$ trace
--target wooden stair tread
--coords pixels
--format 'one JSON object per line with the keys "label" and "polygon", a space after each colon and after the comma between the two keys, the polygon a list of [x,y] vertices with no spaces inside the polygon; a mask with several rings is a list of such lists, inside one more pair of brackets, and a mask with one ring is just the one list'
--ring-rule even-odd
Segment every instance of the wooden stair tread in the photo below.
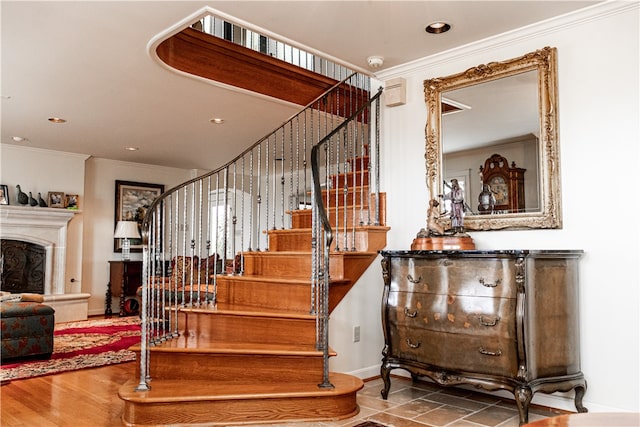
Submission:
{"label": "wooden stair tread", "polygon": [[[194,335],[180,336],[149,347],[150,351],[155,352],[177,352],[192,353],[225,354],[240,354],[292,356],[322,356],[322,351],[316,349],[315,345],[303,344],[272,344],[217,341],[213,341],[208,338],[200,338]],[[129,348],[133,351],[140,351],[140,345],[135,345]],[[333,357],[338,353],[330,349],[328,354]]]}
{"label": "wooden stair tread", "polygon": [[181,307],[179,311],[187,313],[206,313],[214,315],[219,314],[240,316],[249,317],[260,317],[306,319],[315,319],[316,315],[312,315],[307,311],[305,312],[293,310],[273,309],[235,304],[223,303],[217,303],[216,308],[208,307]]}
{"label": "wooden stair tread", "polygon": [[[386,232],[390,230],[390,226],[380,225],[358,225],[349,228],[358,231],[375,231]],[[283,229],[269,230],[268,232],[269,234],[286,233],[311,233],[313,229],[309,228],[296,228],[294,229]],[[337,232],[335,228],[333,232]]]}
{"label": "wooden stair tread", "polygon": [[[301,255],[311,257],[312,251],[266,251],[264,252],[245,252],[245,256],[276,256],[280,257],[293,256],[297,256]],[[358,257],[367,257],[373,255],[377,255],[377,252],[369,251],[332,251],[329,253],[333,256]]]}
{"label": "wooden stair tread", "polygon": [[[253,282],[276,283],[281,284],[305,284],[309,285],[309,279],[295,278],[281,277],[257,275],[245,274],[247,275],[225,276],[218,276],[218,280],[231,280],[241,282],[245,281],[246,282],[252,281]],[[331,282],[345,282],[345,279],[332,279]],[[272,232],[297,231],[294,229],[290,229],[288,230],[275,230]],[[256,253],[276,253],[276,251],[265,251],[263,252],[253,252]],[[288,251],[288,253],[299,253],[296,251]]]}
{"label": "wooden stair tread", "polygon": [[[375,193],[370,192],[369,189],[370,186],[367,184],[363,185],[349,186],[347,187],[349,192],[359,192],[364,193],[368,195],[375,195]],[[322,193],[331,192],[336,192],[336,188],[329,188],[323,187],[321,190]],[[307,191],[307,195],[310,196],[311,194],[311,190]],[[340,188],[339,191],[342,191],[342,188]]]}
{"label": "wooden stair tread", "polygon": [[289,383],[281,384],[277,383],[245,384],[218,382],[213,382],[206,380],[154,380],[150,383],[151,389],[147,391],[135,391],[138,382],[130,380],[119,388],[118,396],[125,401],[150,403],[157,402],[175,402],[201,400],[256,399],[310,397],[319,396],[323,397],[356,392],[363,388],[363,381],[350,375],[338,373],[330,373],[329,380],[334,388],[320,388],[316,383],[301,383],[293,385]]}

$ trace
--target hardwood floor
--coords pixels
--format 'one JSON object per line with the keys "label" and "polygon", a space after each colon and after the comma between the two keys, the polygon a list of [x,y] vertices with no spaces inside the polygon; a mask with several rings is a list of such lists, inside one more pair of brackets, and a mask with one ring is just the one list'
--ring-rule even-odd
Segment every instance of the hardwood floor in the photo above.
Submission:
{"label": "hardwood floor", "polygon": [[3,427],[29,427],[74,426],[83,427],[122,426],[123,402],[119,399],[117,394],[119,387],[134,376],[135,362],[131,362],[109,366],[76,371],[23,380],[14,381],[0,387],[1,408],[0,423]]}
{"label": "hardwood floor", "polygon": [[[132,378],[135,370],[135,362],[121,364],[11,382],[0,387],[0,424],[4,427],[85,427],[122,426],[123,401],[119,399],[117,393],[120,386]],[[431,384],[413,383],[408,379],[393,377],[389,400],[381,400],[380,393],[383,384],[380,379],[366,382],[363,390],[358,393],[359,414],[352,418],[336,421],[308,423],[282,423],[277,426],[292,427],[314,427],[353,426],[366,420],[370,420],[398,427],[452,426],[481,427],[518,427],[517,414],[514,402],[479,393],[452,388],[444,388]],[[530,413],[530,422],[563,413],[533,406]]]}

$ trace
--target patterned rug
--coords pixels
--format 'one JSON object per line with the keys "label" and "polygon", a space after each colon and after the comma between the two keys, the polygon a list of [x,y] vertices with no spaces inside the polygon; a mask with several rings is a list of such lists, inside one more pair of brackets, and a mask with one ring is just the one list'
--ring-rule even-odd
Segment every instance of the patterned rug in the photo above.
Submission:
{"label": "patterned rug", "polygon": [[129,347],[140,342],[140,321],[138,317],[127,317],[55,324],[54,333],[54,347],[51,359],[47,360],[32,360],[3,364],[0,369],[0,378],[2,382],[52,374],[69,371],[121,363],[135,360],[135,353],[128,350]]}

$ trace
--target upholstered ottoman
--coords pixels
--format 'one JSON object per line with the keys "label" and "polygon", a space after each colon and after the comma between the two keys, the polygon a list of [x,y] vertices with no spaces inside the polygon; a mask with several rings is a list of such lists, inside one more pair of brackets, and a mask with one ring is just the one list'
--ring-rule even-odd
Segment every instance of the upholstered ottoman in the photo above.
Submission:
{"label": "upholstered ottoman", "polygon": [[53,350],[53,335],[55,319],[54,314],[55,310],[49,306],[38,302],[12,301],[4,301],[0,304],[1,344],[1,361],[23,357],[31,357],[46,358],[50,357]]}

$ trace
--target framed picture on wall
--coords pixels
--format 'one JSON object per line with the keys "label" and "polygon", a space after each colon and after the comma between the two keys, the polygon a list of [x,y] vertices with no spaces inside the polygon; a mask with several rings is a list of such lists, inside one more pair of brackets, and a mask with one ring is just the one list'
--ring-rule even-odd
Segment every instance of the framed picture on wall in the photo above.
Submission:
{"label": "framed picture on wall", "polygon": [[[164,185],[136,182],[115,180],[115,206],[114,231],[118,221],[136,221],[140,227],[147,212],[154,200],[164,192]],[[141,239],[131,239],[130,244],[131,252],[142,252],[142,243]],[[114,252],[122,252],[122,244],[121,239],[114,239]]]}
{"label": "framed picture on wall", "polygon": [[0,185],[0,205],[9,205],[9,197],[8,186],[6,185]]}

